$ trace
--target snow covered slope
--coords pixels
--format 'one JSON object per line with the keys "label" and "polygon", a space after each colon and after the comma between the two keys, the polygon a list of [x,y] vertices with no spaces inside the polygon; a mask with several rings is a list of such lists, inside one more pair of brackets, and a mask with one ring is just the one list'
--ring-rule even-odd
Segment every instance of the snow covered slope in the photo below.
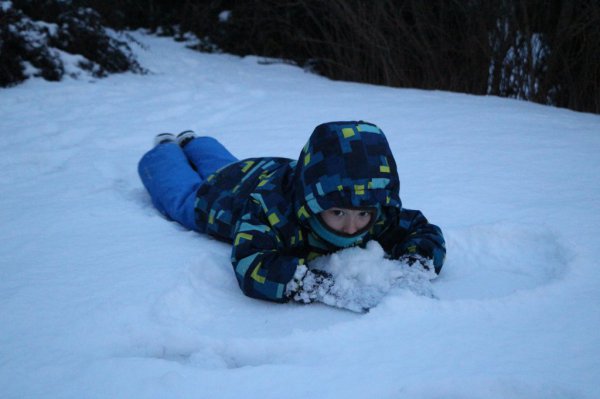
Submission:
{"label": "snow covered slope", "polygon": [[[0,93],[0,398],[457,398],[590,399],[600,397],[600,260],[600,116],[505,99],[334,82],[282,64],[261,65],[258,58],[203,54],[186,49],[181,43],[135,33],[142,45],[135,49],[150,75],[121,74],[102,80],[52,83],[36,80]],[[157,132],[189,129],[216,136],[239,157],[276,155],[296,158],[314,126],[325,121],[361,119],[376,123],[384,130],[396,155],[402,184],[401,194],[405,207],[419,209],[444,231],[449,253],[442,274],[430,286],[436,298],[415,295],[409,290],[395,290],[365,316],[321,305],[273,304],[245,298],[237,287],[229,260],[229,246],[165,221],[153,208],[136,174],[137,163]],[[382,251],[374,247],[337,253],[330,261],[379,271]]]}

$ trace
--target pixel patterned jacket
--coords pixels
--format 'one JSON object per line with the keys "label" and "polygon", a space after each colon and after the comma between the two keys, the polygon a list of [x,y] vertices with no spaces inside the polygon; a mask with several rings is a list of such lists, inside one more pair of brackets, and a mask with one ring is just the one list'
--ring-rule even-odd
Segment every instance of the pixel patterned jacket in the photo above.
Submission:
{"label": "pixel patterned jacket", "polygon": [[275,157],[246,159],[226,166],[207,178],[206,182],[199,188],[196,200],[196,222],[199,231],[233,243],[231,259],[240,288],[247,296],[278,302],[286,302],[285,286],[292,278],[298,265],[302,265],[320,255],[331,253],[341,249],[320,236],[310,227],[312,218],[320,212],[331,207],[373,207],[377,209],[377,220],[357,244],[363,244],[370,240],[377,240],[389,256],[395,259],[405,254],[417,254],[433,260],[435,271],[439,273],[444,261],[446,249],[442,233],[437,226],[430,224],[420,211],[402,209],[399,194],[400,184],[395,161],[383,132],[374,124],[359,122],[332,122],[317,126],[296,160]]}

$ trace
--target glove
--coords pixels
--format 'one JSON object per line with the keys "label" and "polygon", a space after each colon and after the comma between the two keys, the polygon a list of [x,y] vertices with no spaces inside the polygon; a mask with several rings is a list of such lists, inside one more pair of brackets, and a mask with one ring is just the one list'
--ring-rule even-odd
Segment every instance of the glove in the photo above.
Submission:
{"label": "glove", "polygon": [[307,304],[308,303],[319,302],[331,306],[361,313],[365,313],[381,299],[368,289],[355,290],[336,286],[334,277],[329,273],[325,271],[317,269],[309,269],[303,265],[299,265],[293,278],[286,286],[286,296],[291,299],[298,302]]}
{"label": "glove", "polygon": [[428,271],[433,269],[433,259],[426,258],[418,254],[405,254],[398,258],[399,261],[410,266],[416,265]]}
{"label": "glove", "polygon": [[[439,274],[444,262],[446,254],[445,244],[441,235],[435,240],[425,239],[413,240],[403,244],[395,245],[390,252],[390,258],[395,259],[401,259],[405,261],[411,261],[412,256],[422,264],[427,266],[437,274]],[[411,266],[414,262],[414,260],[407,264]]]}
{"label": "glove", "polygon": [[329,292],[334,284],[333,276],[329,273],[321,270],[315,269],[310,270],[304,265],[299,265],[292,280],[286,285],[286,296],[295,301],[305,303],[311,303],[317,301],[321,301]]}

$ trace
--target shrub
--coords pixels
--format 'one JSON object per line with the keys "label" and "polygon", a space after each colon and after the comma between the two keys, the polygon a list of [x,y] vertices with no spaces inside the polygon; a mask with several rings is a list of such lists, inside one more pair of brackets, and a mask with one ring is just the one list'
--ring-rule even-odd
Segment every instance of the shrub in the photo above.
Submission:
{"label": "shrub", "polygon": [[78,73],[69,63],[68,59],[75,60],[75,68],[84,70],[96,77],[103,77],[110,73],[129,71],[140,73],[145,72],[135,59],[128,44],[111,36],[102,24],[100,15],[92,8],[76,7],[69,1],[49,0],[50,1],[30,0],[26,1],[4,2],[0,12],[0,58],[2,65],[0,72],[0,86],[7,86],[21,82],[29,76],[39,76],[52,81],[60,80],[66,72],[74,76]]}
{"label": "shrub", "polygon": [[[401,87],[445,90],[512,97],[584,111],[600,113],[600,2],[595,0],[318,0],[124,0],[14,0],[14,5],[30,20],[25,20],[12,8],[0,11],[0,58],[2,62],[0,82],[21,80],[27,75],[23,64],[43,69],[48,79],[62,75],[58,50],[83,54],[97,75],[124,70],[141,70],[125,43],[116,41],[101,27],[99,13],[105,22],[117,29],[142,27],[179,37],[190,31],[202,39],[197,48],[204,51],[219,50],[240,55],[259,55],[297,64],[333,79],[355,81]],[[37,39],[48,36],[48,48]],[[35,40],[24,32],[35,32]]]}
{"label": "shrub", "polygon": [[[517,98],[590,112],[600,113],[600,4],[595,0],[507,0],[492,2],[481,0],[290,0],[214,1],[187,1],[182,28],[192,30],[200,37],[208,37],[226,52],[242,55],[253,54],[283,59],[307,67],[333,79],[357,81],[394,86],[459,91],[476,94],[491,94]],[[217,18],[223,10],[230,10],[229,18],[225,20]]]}

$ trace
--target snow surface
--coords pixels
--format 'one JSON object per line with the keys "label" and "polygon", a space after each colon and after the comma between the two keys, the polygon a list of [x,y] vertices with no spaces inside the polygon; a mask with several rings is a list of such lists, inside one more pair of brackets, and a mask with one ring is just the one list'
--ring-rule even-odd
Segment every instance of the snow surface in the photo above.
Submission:
{"label": "snow surface", "polygon": [[[442,92],[398,89],[328,80],[285,64],[263,64],[259,58],[197,53],[172,40],[134,33],[140,44],[134,48],[149,75],[121,74],[97,81],[91,78],[52,83],[36,79],[0,92],[0,369],[0,398],[448,398],[452,399],[495,398],[559,399],[600,397],[600,262],[600,117],[513,100]],[[191,129],[216,136],[240,158],[275,155],[296,158],[313,128],[321,122],[360,119],[375,122],[385,131],[396,156],[402,183],[401,194],[405,207],[419,209],[445,232],[449,254],[441,275],[431,283],[432,296],[414,294],[410,289],[393,290],[366,315],[322,305],[273,304],[244,297],[238,288],[229,261],[230,246],[167,222],[154,210],[136,172],[137,163],[157,132]],[[375,280],[388,265],[376,245],[363,250],[351,249],[324,260],[334,267],[371,268]]]}

